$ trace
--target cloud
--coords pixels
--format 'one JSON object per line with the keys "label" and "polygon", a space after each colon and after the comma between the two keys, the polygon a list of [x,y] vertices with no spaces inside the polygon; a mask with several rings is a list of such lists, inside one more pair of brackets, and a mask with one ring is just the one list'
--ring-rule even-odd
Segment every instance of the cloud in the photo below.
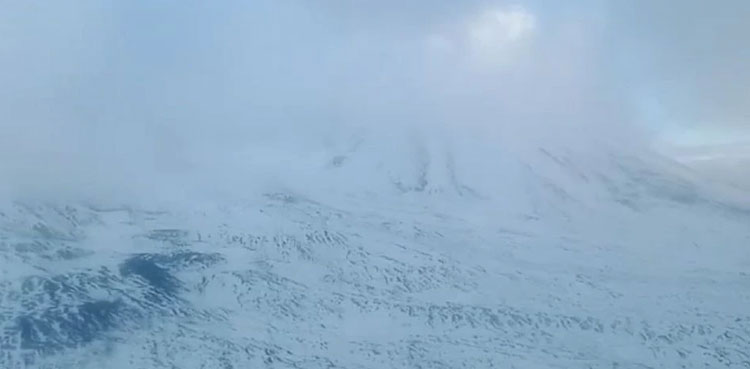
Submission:
{"label": "cloud", "polygon": [[[178,197],[197,192],[234,191],[300,181],[287,173],[316,171],[322,165],[330,147],[346,147],[364,132],[411,132],[436,136],[502,134],[532,140],[540,136],[563,137],[577,144],[610,137],[641,139],[632,124],[635,113],[631,105],[645,89],[660,97],[678,95],[666,86],[651,87],[660,66],[673,57],[652,52],[669,42],[648,42],[648,27],[643,35],[630,37],[631,27],[641,21],[617,5],[593,1],[554,4],[531,1],[441,1],[319,2],[262,0],[253,2],[231,1],[220,3],[162,1],[154,2],[81,1],[71,4],[5,3],[1,14],[0,59],[0,114],[9,118],[0,122],[0,175],[5,186],[24,192],[45,193],[54,198],[62,193],[111,195],[115,193]],[[645,60],[632,69],[628,59]],[[647,13],[659,8],[644,5]]]}
{"label": "cloud", "polygon": [[650,109],[641,113],[648,115],[659,114],[658,119],[673,131],[678,131],[684,128],[713,130],[720,129],[741,129],[750,131],[750,99],[746,87],[750,81],[750,72],[746,67],[750,62],[750,48],[746,35],[750,33],[750,26],[746,20],[750,15],[750,3],[740,0],[730,0],[715,4],[697,0],[682,1],[678,4],[666,0],[622,2],[610,1],[610,15],[609,38],[614,41],[609,51],[611,58],[621,65],[618,80],[635,94],[648,96]]}
{"label": "cloud", "polygon": [[494,9],[486,10],[473,21],[468,24],[468,42],[472,54],[482,62],[500,64],[511,62],[514,55],[523,44],[523,42],[531,38],[536,27],[536,20],[535,16],[523,8],[519,6],[507,9]]}

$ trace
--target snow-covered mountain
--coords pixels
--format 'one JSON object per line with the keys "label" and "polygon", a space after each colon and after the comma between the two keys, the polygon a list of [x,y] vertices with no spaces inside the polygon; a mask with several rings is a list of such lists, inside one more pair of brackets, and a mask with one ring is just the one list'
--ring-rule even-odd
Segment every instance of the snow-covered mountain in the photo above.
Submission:
{"label": "snow-covered mountain", "polygon": [[239,201],[189,202],[170,208],[78,202],[5,201],[0,209],[0,367],[5,368],[661,368],[750,368],[750,210],[713,194],[670,163],[601,146],[499,143],[455,139],[446,141],[392,138],[356,139],[330,144],[306,157],[294,174],[280,173],[287,185]]}

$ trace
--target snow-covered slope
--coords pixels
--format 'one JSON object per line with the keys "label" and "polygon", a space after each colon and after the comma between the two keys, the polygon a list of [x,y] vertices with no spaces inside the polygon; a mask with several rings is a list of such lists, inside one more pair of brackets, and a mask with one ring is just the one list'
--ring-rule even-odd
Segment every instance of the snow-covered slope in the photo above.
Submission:
{"label": "snow-covered slope", "polygon": [[694,183],[650,159],[614,151],[557,147],[419,143],[385,145],[356,139],[345,145],[331,145],[310,160],[319,165],[300,177],[302,183],[240,201],[191,204],[173,208],[157,208],[9,201],[0,208],[0,368],[579,368],[750,368],[750,211],[715,199]]}

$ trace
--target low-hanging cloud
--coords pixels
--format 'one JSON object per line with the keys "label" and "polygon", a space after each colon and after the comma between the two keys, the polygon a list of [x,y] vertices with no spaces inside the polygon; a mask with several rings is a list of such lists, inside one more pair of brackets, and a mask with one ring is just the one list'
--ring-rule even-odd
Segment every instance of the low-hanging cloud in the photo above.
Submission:
{"label": "low-hanging cloud", "polygon": [[611,47],[611,54],[623,66],[620,70],[620,81],[635,94],[639,95],[645,113],[669,126],[686,127],[709,132],[725,129],[732,131],[739,129],[750,130],[750,95],[746,92],[750,78],[750,72],[747,67],[750,63],[750,42],[747,37],[750,32],[750,24],[746,21],[750,15],[750,3],[739,0],[731,0],[714,3],[696,0],[675,2],[663,0],[651,1],[611,2],[610,7],[610,38],[616,41]]}
{"label": "low-hanging cloud", "polygon": [[[620,17],[621,8],[605,2],[581,1],[565,5],[530,1],[405,2],[273,1],[207,3],[170,1],[140,2],[79,1],[72,4],[3,3],[0,70],[1,96],[0,176],[7,191],[50,195],[106,196],[155,193],[177,196],[176,187],[197,191],[229,191],[282,184],[289,178],[280,172],[309,171],[331,140],[345,140],[360,131],[416,130],[444,136],[491,132],[531,137],[538,131],[566,132],[580,143],[609,136],[628,134],[632,140],[640,139],[636,104],[658,67],[670,60],[668,51],[658,58],[637,48],[660,44],[640,42],[661,29],[654,29],[634,40],[629,36],[629,13]],[[651,62],[647,78],[624,77],[633,70],[623,60],[629,51]],[[615,51],[609,46],[613,40],[627,40],[636,45]],[[643,3],[644,12],[657,12],[657,7]]]}

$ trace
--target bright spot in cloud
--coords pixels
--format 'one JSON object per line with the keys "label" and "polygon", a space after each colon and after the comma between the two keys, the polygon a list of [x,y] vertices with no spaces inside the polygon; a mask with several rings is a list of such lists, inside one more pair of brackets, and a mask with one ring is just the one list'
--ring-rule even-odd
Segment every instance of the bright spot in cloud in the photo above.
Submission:
{"label": "bright spot in cloud", "polygon": [[536,27],[536,19],[534,15],[519,6],[507,9],[495,9],[486,11],[468,25],[468,38],[472,53],[482,61],[496,63],[506,63],[512,61],[519,49],[532,35]]}

